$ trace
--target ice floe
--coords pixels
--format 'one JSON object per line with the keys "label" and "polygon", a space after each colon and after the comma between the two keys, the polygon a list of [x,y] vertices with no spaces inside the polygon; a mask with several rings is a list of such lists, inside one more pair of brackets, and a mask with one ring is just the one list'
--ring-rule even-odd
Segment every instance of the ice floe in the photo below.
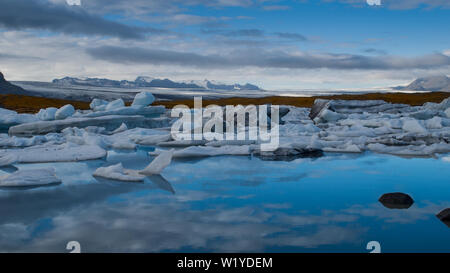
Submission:
{"label": "ice floe", "polygon": [[62,120],[60,119],[65,119],[71,116],[75,113],[75,110],[73,106],[69,104],[62,107],[55,112],[55,119]]}
{"label": "ice floe", "polygon": [[[131,106],[126,106],[121,99],[109,102],[95,98],[90,105],[91,110],[76,110],[69,104],[58,109],[54,108],[43,109],[36,114],[21,114],[0,108],[0,129],[8,131],[9,135],[0,133],[0,166],[23,163],[78,161],[103,158],[109,149],[117,149],[134,150],[140,145],[157,147],[151,155],[161,155],[165,148],[176,148],[170,158],[204,157],[226,155],[253,155],[266,160],[291,160],[296,158],[321,156],[325,153],[362,153],[366,151],[404,156],[431,156],[450,152],[450,100],[446,99],[440,103],[427,103],[422,106],[412,106],[388,103],[380,100],[354,101],[334,100],[317,100],[311,109],[291,106],[280,106],[279,139],[279,147],[272,151],[261,151],[260,146],[261,142],[256,140],[230,140],[223,138],[214,139],[216,132],[182,140],[170,132],[170,127],[177,119],[169,117],[164,106],[151,106],[155,98],[149,91],[137,94]],[[120,166],[110,166],[110,172],[127,176],[134,175],[139,178],[143,175]],[[241,130],[247,133],[250,129],[248,120]],[[187,133],[193,137],[193,129]]]}
{"label": "ice floe", "polygon": [[93,176],[109,179],[130,182],[139,182],[143,181],[148,176],[155,175],[159,175],[166,167],[170,165],[172,159],[173,153],[172,149],[169,151],[164,151],[159,154],[144,170],[137,170],[127,169],[123,167],[122,163],[118,163],[118,164],[107,167],[103,167],[99,168],[94,172]]}
{"label": "ice floe", "polygon": [[23,187],[42,186],[47,185],[58,184],[62,181],[57,177],[53,168],[49,168],[47,169],[39,169],[23,170],[19,170],[11,174],[6,175],[0,177],[0,187]]}
{"label": "ice floe", "polygon": [[16,157],[16,163],[31,163],[54,162],[66,162],[90,160],[106,157],[107,151],[98,146],[94,145],[79,145],[68,142],[60,145],[48,144],[39,145],[20,149],[16,149],[0,150],[0,162],[11,156]]}
{"label": "ice floe", "polygon": [[[219,147],[197,146],[192,146],[179,150],[173,151],[173,157],[178,158],[203,157],[217,156],[224,155],[250,155],[250,146],[248,145],[236,146],[238,145],[226,145]],[[151,155],[159,155],[164,153],[164,150],[157,149],[153,152],[148,153]]]}
{"label": "ice floe", "polygon": [[155,101],[155,98],[152,93],[148,92],[141,92],[136,95],[132,104],[132,106],[145,107],[151,104]]}

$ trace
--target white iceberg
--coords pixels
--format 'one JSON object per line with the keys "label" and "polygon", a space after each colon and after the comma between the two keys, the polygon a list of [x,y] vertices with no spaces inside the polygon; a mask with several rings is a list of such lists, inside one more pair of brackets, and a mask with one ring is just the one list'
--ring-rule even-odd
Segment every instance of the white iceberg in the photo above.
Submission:
{"label": "white iceberg", "polygon": [[20,187],[41,186],[47,185],[58,184],[62,181],[57,177],[53,168],[48,169],[20,170],[6,176],[0,177],[0,187]]}
{"label": "white iceberg", "polygon": [[125,123],[122,123],[120,127],[113,131],[112,134],[115,134],[123,132],[128,130],[128,128]]}
{"label": "white iceberg", "polygon": [[36,115],[32,114],[18,114],[17,112],[1,108],[0,109],[0,128],[5,127],[7,128],[13,125],[32,122],[39,121],[39,120]]}
{"label": "white iceberg", "polygon": [[438,117],[432,117],[434,118],[425,121],[425,125],[427,129],[442,129],[443,127],[442,122],[442,118]]}
{"label": "white iceberg", "polygon": [[122,163],[118,163],[118,164],[107,167],[101,167],[96,170],[93,175],[94,176],[109,179],[128,182],[142,182],[145,178],[145,176],[138,173],[139,172],[135,170],[125,169],[122,165]]}
{"label": "white iceberg", "polygon": [[55,114],[55,119],[60,120],[62,120],[72,116],[75,112],[75,111],[74,107],[70,104],[66,105],[57,110]]}
{"label": "white iceberg", "polygon": [[118,99],[113,101],[112,101],[108,103],[105,109],[106,111],[115,110],[115,109],[124,107],[125,105],[124,101],[122,99]]}
{"label": "white iceberg", "polygon": [[0,150],[0,161],[6,160],[11,156],[15,156],[17,163],[32,163],[55,162],[69,162],[90,160],[103,158],[107,155],[106,151],[100,147],[95,145],[77,145],[72,143],[59,144],[61,145],[48,144],[40,145],[21,149],[7,150]]}
{"label": "white iceberg", "polygon": [[404,121],[402,129],[405,131],[413,133],[426,133],[427,131],[418,121],[414,119],[412,119]]}
{"label": "white iceberg", "polygon": [[132,106],[143,107],[145,107],[151,104],[155,101],[155,98],[152,93],[143,91],[145,92],[137,93],[132,104]]}
{"label": "white iceberg", "polygon": [[167,151],[161,152],[145,169],[139,172],[140,174],[148,176],[153,175],[159,174],[168,166],[169,166],[172,160],[173,154],[174,153],[173,149],[169,151]]}
{"label": "white iceberg", "polygon": [[54,120],[55,119],[55,115],[58,110],[57,108],[53,107],[48,107],[50,108],[42,109],[36,114],[36,115],[39,120],[46,121]]}
{"label": "white iceberg", "polygon": [[103,111],[105,110],[107,105],[108,105],[108,101],[100,99],[93,99],[91,103],[90,104],[90,109],[92,109],[94,111]]}
{"label": "white iceberg", "polygon": [[144,170],[133,170],[124,168],[121,163],[107,167],[103,167],[99,168],[94,172],[93,176],[109,179],[130,182],[142,182],[147,176],[156,175],[160,174],[166,167],[170,165],[172,159],[173,151],[172,150],[168,151],[164,151],[159,154]]}
{"label": "white iceberg", "polygon": [[17,162],[18,159],[16,155],[14,154],[5,154],[4,156],[0,156],[0,167],[3,167],[11,165]]}

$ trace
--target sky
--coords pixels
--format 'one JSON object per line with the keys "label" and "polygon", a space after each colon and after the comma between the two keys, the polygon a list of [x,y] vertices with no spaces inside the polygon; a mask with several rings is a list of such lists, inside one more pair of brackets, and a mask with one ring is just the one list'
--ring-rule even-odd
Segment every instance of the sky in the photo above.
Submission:
{"label": "sky", "polygon": [[8,80],[48,81],[67,76],[134,80],[138,75],[177,80],[214,80],[226,83],[252,83],[269,90],[338,89],[353,89],[376,88],[406,84],[418,77],[434,75],[450,75],[450,1],[445,0],[196,0],[0,0],[0,69]]}

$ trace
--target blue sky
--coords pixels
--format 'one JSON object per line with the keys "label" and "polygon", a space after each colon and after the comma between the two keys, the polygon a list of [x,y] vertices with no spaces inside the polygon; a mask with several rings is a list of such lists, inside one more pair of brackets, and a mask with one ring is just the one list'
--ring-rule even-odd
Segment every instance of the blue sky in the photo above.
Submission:
{"label": "blue sky", "polygon": [[364,0],[173,0],[81,0],[80,5],[70,5],[64,0],[0,0],[4,8],[0,13],[0,68],[8,78],[18,80],[49,80],[61,76],[104,77],[116,79],[132,79],[140,75],[179,80],[202,80],[206,78],[224,82],[254,83],[268,89],[349,89],[374,88],[406,83],[417,77],[450,73],[450,0],[381,0],[381,5],[370,5]]}

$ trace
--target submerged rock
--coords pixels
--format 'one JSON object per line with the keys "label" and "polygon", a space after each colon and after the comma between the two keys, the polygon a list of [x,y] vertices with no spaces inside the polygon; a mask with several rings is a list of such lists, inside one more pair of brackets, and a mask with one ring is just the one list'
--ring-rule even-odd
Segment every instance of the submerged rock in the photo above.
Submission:
{"label": "submerged rock", "polygon": [[448,209],[445,209],[438,214],[436,215],[443,223],[449,227],[450,227],[450,208],[446,208]]}
{"label": "submerged rock", "polygon": [[407,209],[411,207],[414,202],[414,200],[407,194],[406,194],[398,192],[396,193],[388,193],[383,195],[379,198],[379,202],[383,204],[386,207],[390,209]]}

